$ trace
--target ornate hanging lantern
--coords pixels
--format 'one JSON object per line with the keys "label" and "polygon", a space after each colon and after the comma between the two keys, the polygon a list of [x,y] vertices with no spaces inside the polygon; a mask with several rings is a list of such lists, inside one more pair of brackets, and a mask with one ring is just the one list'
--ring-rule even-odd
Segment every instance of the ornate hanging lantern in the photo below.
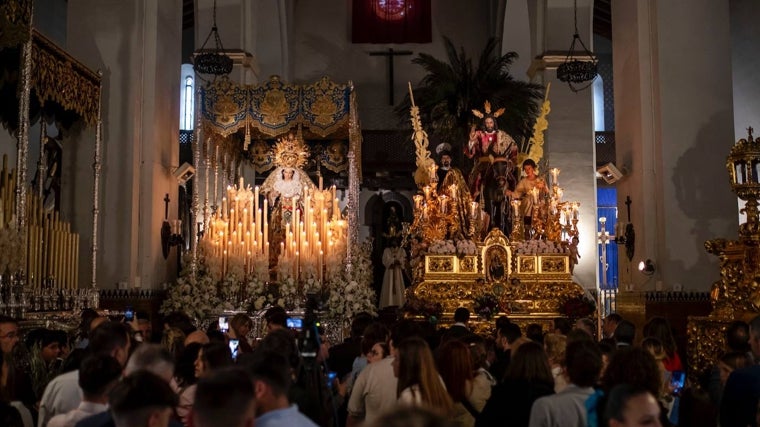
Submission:
{"label": "ornate hanging lantern", "polygon": [[[216,76],[227,75],[231,73],[233,66],[233,60],[224,53],[224,49],[219,35],[216,20],[216,0],[214,0],[213,7],[213,24],[210,32],[194,59],[194,70],[198,73]],[[206,49],[206,46],[213,35],[215,45],[214,49]]]}
{"label": "ornate hanging lantern", "polygon": [[[597,65],[598,61],[594,54],[588,50],[580,38],[577,23],[577,0],[574,0],[574,33],[572,42],[564,63],[557,68],[557,78],[561,81],[567,83],[573,92],[578,92],[589,87],[597,75]],[[576,51],[576,42],[581,46],[584,52]]]}

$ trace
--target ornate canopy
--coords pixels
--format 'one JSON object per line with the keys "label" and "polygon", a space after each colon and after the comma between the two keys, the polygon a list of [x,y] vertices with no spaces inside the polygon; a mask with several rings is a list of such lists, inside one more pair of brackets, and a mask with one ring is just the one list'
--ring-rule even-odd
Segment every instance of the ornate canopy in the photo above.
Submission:
{"label": "ornate canopy", "polygon": [[225,77],[211,83],[200,91],[202,122],[205,130],[226,137],[248,126],[254,133],[252,137],[272,138],[283,134],[300,125],[304,130],[304,137],[308,139],[347,138],[352,88],[350,85],[339,85],[324,77],[311,85],[299,85],[282,82],[278,76],[272,76],[269,81],[259,85],[238,85]]}

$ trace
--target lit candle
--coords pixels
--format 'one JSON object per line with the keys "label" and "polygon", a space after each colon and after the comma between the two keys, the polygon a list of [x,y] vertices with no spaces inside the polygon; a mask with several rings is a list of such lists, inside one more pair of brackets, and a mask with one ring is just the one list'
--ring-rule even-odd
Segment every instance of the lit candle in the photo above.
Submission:
{"label": "lit candle", "polygon": [[442,214],[446,214],[447,208],[447,204],[448,198],[446,195],[442,195],[439,197],[440,209],[440,210]]}
{"label": "lit candle", "polygon": [[550,171],[552,178],[552,185],[557,186],[558,186],[558,175],[560,171],[557,167],[550,169]]}
{"label": "lit candle", "polygon": [[414,201],[415,205],[415,210],[417,210],[421,209],[423,197],[423,196],[418,194],[413,196]]}
{"label": "lit candle", "polygon": [[427,185],[423,187],[423,191],[425,195],[425,200],[429,200],[431,191],[431,187]]}

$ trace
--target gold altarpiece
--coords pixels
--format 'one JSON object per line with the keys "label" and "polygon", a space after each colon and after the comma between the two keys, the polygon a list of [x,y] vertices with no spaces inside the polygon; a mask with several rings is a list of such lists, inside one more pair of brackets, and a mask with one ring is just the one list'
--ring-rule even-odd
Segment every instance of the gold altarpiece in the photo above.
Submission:
{"label": "gold altarpiece", "polygon": [[706,317],[688,317],[688,362],[695,377],[708,371],[716,362],[721,353],[725,351],[725,332],[730,323],[736,320],[742,320],[748,322],[760,313],[760,221],[757,201],[760,196],[760,140],[753,137],[753,128],[748,128],[748,137],[738,140],[731,150],[726,162],[726,166],[732,191],[747,204],[742,211],[746,216],[746,221],[738,227],[739,240],[717,238],[705,242],[705,249],[719,258],[720,266],[720,279],[712,284],[710,295],[712,308],[710,315]]}

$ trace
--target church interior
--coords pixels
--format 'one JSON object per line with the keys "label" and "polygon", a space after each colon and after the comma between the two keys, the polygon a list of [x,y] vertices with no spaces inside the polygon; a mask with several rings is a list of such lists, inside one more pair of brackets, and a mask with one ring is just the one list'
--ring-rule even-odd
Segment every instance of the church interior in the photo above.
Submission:
{"label": "church interior", "polygon": [[726,328],[734,320],[749,321],[760,309],[757,281],[760,238],[758,213],[760,148],[751,132],[760,122],[759,80],[753,77],[760,54],[759,3],[752,0],[629,1],[625,0],[342,1],[286,0],[16,0],[0,4],[0,103],[2,168],[0,186],[0,313],[20,319],[25,328],[77,326],[81,308],[91,308],[117,317],[136,310],[160,331],[164,314],[182,310],[200,325],[245,312],[254,320],[252,338],[261,332],[264,310],[278,305],[302,317],[315,296],[328,333],[342,339],[353,316],[362,313],[450,325],[457,307],[473,312],[473,330],[492,335],[494,318],[505,315],[522,326],[535,322],[550,330],[555,318],[590,318],[600,339],[605,317],[616,312],[640,328],[655,315],[668,318],[685,362],[695,374],[706,371],[722,347]]}

